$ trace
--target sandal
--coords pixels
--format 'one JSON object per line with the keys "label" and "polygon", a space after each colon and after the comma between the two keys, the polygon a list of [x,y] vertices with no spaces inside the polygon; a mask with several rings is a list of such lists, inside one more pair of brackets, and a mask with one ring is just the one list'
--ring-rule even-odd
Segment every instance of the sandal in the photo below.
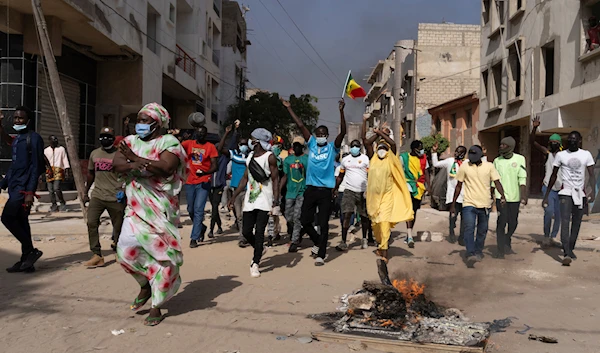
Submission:
{"label": "sandal", "polygon": [[162,322],[163,318],[163,316],[157,317],[152,317],[148,316],[144,321],[144,325],[146,326],[150,326],[151,327],[156,326]]}
{"label": "sandal", "polygon": [[146,298],[140,299],[136,297],[130,306],[130,308],[132,311],[136,311],[145,305],[147,302],[151,297],[151,295]]}

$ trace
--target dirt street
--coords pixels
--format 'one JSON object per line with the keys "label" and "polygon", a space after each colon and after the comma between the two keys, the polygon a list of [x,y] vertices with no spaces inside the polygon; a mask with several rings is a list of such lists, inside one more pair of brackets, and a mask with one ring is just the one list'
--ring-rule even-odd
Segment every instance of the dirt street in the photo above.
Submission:
{"label": "dirt street", "polygon": [[[252,249],[238,249],[235,234],[227,231],[213,242],[194,249],[184,248],[183,288],[165,307],[167,318],[158,327],[143,327],[144,310],[137,314],[129,311],[129,304],[138,292],[137,283],[116,264],[112,253],[105,251],[108,267],[87,270],[79,264],[90,257],[84,223],[80,219],[66,217],[49,223],[34,215],[33,230],[41,239],[35,245],[45,252],[34,274],[8,274],[2,270],[16,262],[19,244],[2,229],[0,240],[0,337],[3,352],[161,352],[237,352],[244,353],[285,352],[351,352],[349,346],[316,342],[302,344],[296,338],[310,336],[310,332],[320,330],[318,323],[306,318],[307,314],[336,310],[335,298],[360,287],[363,280],[377,280],[374,249],[360,250],[358,246],[343,254],[331,249],[325,267],[314,267],[306,239],[304,249],[296,254],[288,254],[285,244],[269,249],[261,264],[262,278],[250,279],[249,270]],[[488,236],[485,259],[473,269],[467,269],[461,258],[463,247],[446,243],[417,243],[415,249],[408,249],[399,236],[406,227],[399,225],[394,233],[396,239],[391,246],[390,271],[395,274],[404,273],[426,282],[429,295],[440,304],[461,309],[474,321],[489,321],[511,317],[517,318],[505,332],[491,335],[489,352],[568,352],[600,352],[600,332],[598,328],[600,287],[600,254],[595,251],[598,241],[579,242],[586,250],[575,251],[579,258],[571,267],[562,267],[557,261],[558,249],[544,251],[534,242],[541,230],[541,217],[537,214],[523,214],[513,242],[517,255],[507,256],[507,260],[494,260],[489,251],[496,247],[493,232]],[[415,230],[446,231],[448,214],[427,209],[420,211]],[[528,333],[557,337],[559,343],[554,345],[527,340]],[[582,229],[582,236],[598,235],[596,223],[586,222]],[[331,243],[334,247],[339,240],[339,221],[332,220]],[[189,240],[190,225],[182,229],[183,239]],[[516,334],[526,326],[533,327],[524,335]],[[115,337],[110,330],[122,330],[124,334]],[[495,230],[495,214],[490,221],[490,228]],[[109,249],[109,240],[103,239],[103,248]]]}

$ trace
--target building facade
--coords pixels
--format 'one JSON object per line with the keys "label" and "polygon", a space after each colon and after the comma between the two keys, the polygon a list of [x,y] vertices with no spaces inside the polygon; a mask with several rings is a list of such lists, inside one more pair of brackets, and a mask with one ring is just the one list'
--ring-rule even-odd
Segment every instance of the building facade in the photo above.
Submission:
{"label": "building facade", "polygon": [[364,100],[366,104],[366,113],[371,113],[371,126],[377,126],[382,123],[386,122],[391,126],[394,116],[394,106],[395,104],[393,95],[394,83],[395,57],[394,49],[385,60],[379,60],[366,80],[371,86]]}
{"label": "building facade", "polygon": [[454,99],[427,110],[432,117],[435,130],[448,139],[450,143],[449,147],[450,151],[454,151],[457,147],[462,145],[468,148],[473,145],[480,144],[479,133],[477,126],[479,114],[479,98],[477,92],[473,93]]}

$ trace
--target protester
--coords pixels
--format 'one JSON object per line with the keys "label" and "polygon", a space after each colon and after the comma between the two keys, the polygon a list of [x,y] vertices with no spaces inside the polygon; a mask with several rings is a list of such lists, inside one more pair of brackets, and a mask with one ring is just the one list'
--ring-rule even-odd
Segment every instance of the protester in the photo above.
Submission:
{"label": "protester", "polygon": [[117,249],[117,259],[126,272],[131,274],[138,282],[141,287],[139,294],[131,304],[131,310],[135,311],[141,308],[148,300],[152,299],[152,306],[143,324],[150,326],[158,325],[163,319],[160,308],[179,290],[181,282],[179,269],[183,262],[183,257],[177,225],[179,218],[179,210],[178,195],[182,188],[186,159],[185,152],[176,137],[168,134],[161,137],[161,129],[168,126],[170,117],[166,109],[157,103],[150,103],[142,108],[137,116],[136,134],[125,138],[115,156],[113,166],[115,172],[120,173],[124,178],[126,185],[127,208]]}
{"label": "protester", "polygon": [[[272,152],[276,159],[279,179],[281,184],[283,179],[285,179],[285,175],[283,169],[283,162],[286,157],[287,159],[288,153],[283,148],[284,142],[283,138],[279,136],[274,136],[271,142],[272,146]],[[270,215],[268,226],[268,247],[273,246],[273,241],[277,241],[281,239],[280,232],[281,232],[280,217],[275,215]],[[280,206],[283,213],[285,210],[285,202]],[[282,191],[285,196],[285,190],[280,190],[280,196]]]}
{"label": "protester", "polygon": [[[230,186],[233,190],[237,189],[242,178],[247,168],[246,164],[249,151],[248,142],[246,138],[240,136],[236,127],[231,141],[237,141],[237,147],[229,151],[231,159],[231,177]],[[243,226],[243,219],[242,215],[243,206],[246,190],[244,189],[238,193],[236,198],[232,195],[229,201],[229,206],[233,201],[233,208],[236,219],[235,225],[236,225],[239,232],[238,246],[243,248],[250,245],[243,236],[242,232]]]}
{"label": "protester", "polygon": [[[438,158],[438,143],[436,142],[432,148],[432,163],[434,168],[445,168],[447,175],[447,180],[446,203],[448,205],[452,203],[457,182],[456,177],[459,169],[464,161],[467,151],[466,146],[458,146],[454,153],[454,157],[448,158],[441,161]],[[458,216],[462,210],[463,194],[462,191],[457,200],[455,207],[455,213],[449,213],[449,242],[452,243],[456,242],[455,229]],[[459,230],[459,244],[463,242],[463,228],[462,215]]]}
{"label": "protester", "polygon": [[[339,218],[340,222],[340,227],[343,227],[344,221],[344,215],[341,211],[341,205],[343,198],[345,187],[344,183],[337,184],[337,179],[341,172],[341,164],[336,161],[335,166],[335,170],[334,175],[336,179],[336,184],[337,186],[334,195],[335,198],[332,212],[335,218]],[[355,215],[353,212],[351,219],[350,224],[354,224],[355,220]],[[348,156],[350,153],[342,153],[342,159]]]}
{"label": "protester", "polygon": [[229,145],[225,148],[225,142],[233,129],[232,125],[226,127],[225,132],[217,147],[217,150],[219,154],[217,171],[213,175],[211,181],[210,199],[211,203],[211,218],[210,229],[208,235],[209,238],[214,238],[214,228],[216,224],[218,227],[217,234],[223,234],[222,223],[219,211],[219,205],[223,197],[223,193],[227,183],[227,165],[229,162],[230,153],[229,152],[234,146],[236,141],[230,138]]}
{"label": "protester", "polygon": [[410,144],[411,151],[401,153],[400,156],[406,180],[407,180],[412,197],[412,206],[414,213],[414,219],[407,222],[407,230],[408,234],[407,239],[407,243],[410,248],[414,248],[413,231],[414,224],[416,220],[417,212],[421,206],[422,198],[426,190],[430,190],[429,166],[422,141],[416,140]]}
{"label": "protester", "polygon": [[292,228],[292,232],[291,243],[288,251],[291,253],[297,252],[301,241],[301,236],[302,226],[300,220],[302,207],[304,199],[304,193],[306,189],[306,173],[308,162],[308,157],[304,152],[304,148],[305,140],[301,137],[295,137],[292,144],[294,154],[289,156],[284,160],[283,167],[285,177],[281,179],[280,188],[280,194],[286,188],[285,198],[286,202],[285,211],[285,216],[288,228]]}
{"label": "protester", "polygon": [[0,182],[0,190],[8,190],[9,197],[2,213],[1,220],[7,229],[21,244],[21,255],[20,260],[5,270],[10,273],[21,272],[31,273],[35,271],[34,264],[44,253],[33,246],[29,221],[29,217],[39,179],[43,172],[45,163],[44,156],[43,140],[40,135],[30,129],[29,123],[33,113],[27,108],[23,106],[17,106],[13,115],[13,128],[18,135],[14,138],[7,134],[2,125],[3,115],[0,111],[0,134],[5,142],[12,147],[12,162],[4,178]]}
{"label": "protester", "polygon": [[[324,126],[316,127],[314,137],[298,116],[293,111],[289,102],[282,99],[282,103],[287,109],[308,144],[309,151],[306,183],[307,187],[304,197],[301,220],[302,226],[309,235],[315,246],[319,246],[316,254],[314,254],[315,249],[311,250],[316,257],[315,266],[321,266],[325,264],[324,260],[326,255],[329,231],[329,218],[331,214],[333,192],[336,182],[334,175],[335,168],[334,164],[336,156],[340,151],[341,144],[346,133],[346,123],[344,113],[345,104],[343,100],[339,101],[340,121],[340,132],[334,142],[327,142],[329,135],[328,128]],[[318,207],[319,234],[312,225]]]}
{"label": "protester", "polygon": [[203,242],[207,227],[203,223],[206,202],[208,198],[211,187],[211,175],[217,171],[218,165],[217,159],[218,155],[216,147],[211,143],[206,140],[207,134],[207,129],[205,125],[198,128],[196,135],[196,140],[188,140],[181,143],[186,152],[188,158],[186,190],[187,208],[190,217],[193,223],[190,242],[190,248],[195,248],[199,246],[199,242]]}
{"label": "protester", "polygon": [[505,254],[514,254],[511,241],[518,224],[518,220],[520,204],[527,205],[527,174],[525,157],[521,155],[514,153],[516,142],[513,137],[508,137],[502,138],[499,149],[500,155],[494,159],[493,165],[500,176],[500,181],[504,189],[506,200],[504,204],[500,201],[501,195],[496,191],[496,206],[498,213],[496,234],[497,232],[497,252],[494,257],[503,259]]}
{"label": "protester", "polygon": [[[582,135],[577,131],[573,131],[568,135],[567,144],[567,150],[559,152],[556,154],[553,164],[553,171],[548,185],[555,185],[559,172],[562,179],[562,188],[559,192],[561,221],[561,239],[564,257],[562,261],[563,265],[568,266],[571,262],[577,258],[573,251],[578,237],[586,203],[594,203],[596,194],[595,185],[594,167],[595,163],[594,159],[589,151],[581,149]],[[585,170],[587,169],[589,176],[589,185],[591,192],[586,198],[585,185]],[[546,209],[549,205],[549,195],[551,190],[547,188],[542,205]]]}
{"label": "protester", "polygon": [[[364,122],[362,136],[367,155],[370,159],[369,175],[367,183],[366,197],[367,209],[375,237],[379,244],[377,254],[387,263],[389,258],[388,254],[389,242],[391,231],[397,223],[411,220],[415,214],[411,207],[411,196],[406,179],[399,160],[396,156],[396,144],[390,137],[381,130],[375,129],[375,135],[368,139],[366,137],[366,127]],[[378,138],[377,155],[373,151],[373,144]]]}
{"label": "protester", "polygon": [[462,217],[466,255],[467,266],[472,267],[476,262],[483,260],[483,250],[488,229],[489,215],[492,205],[492,194],[490,185],[494,184],[497,191],[500,195],[500,205],[503,206],[506,202],[502,185],[500,182],[500,177],[493,164],[482,160],[483,154],[482,148],[478,145],[474,145],[469,149],[468,156],[468,163],[463,163],[459,169],[456,177],[457,183],[452,204],[450,207],[450,213],[456,214],[456,204],[464,186]]}
{"label": "protester", "polygon": [[[561,220],[560,213],[559,192],[562,187],[562,180],[559,172],[556,181],[550,189],[548,200],[548,207],[544,207],[544,239],[541,245],[546,247],[555,244],[554,240],[559,232]],[[545,171],[542,188],[542,194],[545,195],[549,185],[549,181],[552,174],[554,161],[558,152],[562,150],[562,140],[560,135],[556,134],[552,134],[549,139],[548,147],[545,147],[535,141],[536,131],[540,124],[540,116],[533,118],[533,127],[530,138],[532,145],[546,156]],[[552,225],[552,219],[554,219],[554,223]]]}
{"label": "protester", "polygon": [[362,230],[363,236],[361,246],[365,250],[368,246],[367,235],[369,227],[369,219],[367,215],[365,194],[367,187],[367,179],[369,168],[369,157],[361,152],[362,146],[360,140],[353,140],[350,144],[350,155],[343,158],[340,167],[340,173],[336,180],[336,186],[343,184],[344,190],[341,206],[341,211],[343,215],[342,236],[341,243],[335,248],[340,251],[345,251],[348,249],[347,240],[347,235],[350,225],[352,216],[355,210],[361,218]]}
{"label": "protester", "polygon": [[[126,204],[124,198],[121,201],[117,196],[123,189],[123,182],[119,180],[119,176],[114,172],[113,163],[117,150],[114,144],[115,136],[114,129],[110,127],[103,127],[100,132],[100,139],[101,147],[92,151],[89,158],[85,198],[83,203],[88,204],[87,223],[90,248],[93,254],[91,259],[83,264],[87,267],[93,267],[104,266],[105,263],[102,254],[99,234],[100,218],[104,211],[107,211],[110,217],[113,228],[113,242],[111,246],[115,251],[123,222],[124,212]],[[91,198],[88,196],[92,183],[94,187]]]}
{"label": "protester", "polygon": [[[62,212],[66,211],[66,203],[61,188],[61,184],[65,179],[65,175],[70,168],[69,159],[68,161],[66,150],[63,146],[59,146],[59,142],[57,137],[53,135],[49,136],[50,145],[44,149],[44,154],[49,163],[49,167],[46,173],[46,181],[52,204],[50,209],[51,213],[60,210]],[[57,198],[61,205],[59,210],[57,202]]]}
{"label": "protester", "polygon": [[248,186],[244,199],[243,214],[243,225],[242,232],[247,241],[254,249],[253,259],[250,265],[250,273],[253,278],[260,277],[259,264],[263,255],[264,245],[264,235],[270,213],[279,215],[279,179],[276,159],[272,152],[270,143],[272,136],[270,132],[263,128],[257,128],[251,134],[251,138],[248,144],[251,152],[247,160],[247,168],[234,194],[234,199]]}

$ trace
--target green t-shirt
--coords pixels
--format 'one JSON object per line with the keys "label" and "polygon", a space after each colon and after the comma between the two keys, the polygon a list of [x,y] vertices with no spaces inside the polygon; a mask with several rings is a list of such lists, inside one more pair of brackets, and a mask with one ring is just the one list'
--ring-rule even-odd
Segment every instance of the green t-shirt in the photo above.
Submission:
{"label": "green t-shirt", "polygon": [[[501,156],[495,158],[493,164],[500,176],[500,181],[504,190],[505,196],[507,202],[520,202],[520,185],[526,185],[527,174],[526,163],[524,156],[514,153],[510,159],[506,159]],[[495,193],[496,199],[500,199],[501,197],[500,193],[496,190]]]}
{"label": "green t-shirt", "polygon": [[308,164],[308,156],[304,154],[298,157],[291,155],[284,159],[283,170],[286,175],[287,181],[287,188],[286,199],[295,199],[299,196],[303,195],[306,188],[306,168]]}

